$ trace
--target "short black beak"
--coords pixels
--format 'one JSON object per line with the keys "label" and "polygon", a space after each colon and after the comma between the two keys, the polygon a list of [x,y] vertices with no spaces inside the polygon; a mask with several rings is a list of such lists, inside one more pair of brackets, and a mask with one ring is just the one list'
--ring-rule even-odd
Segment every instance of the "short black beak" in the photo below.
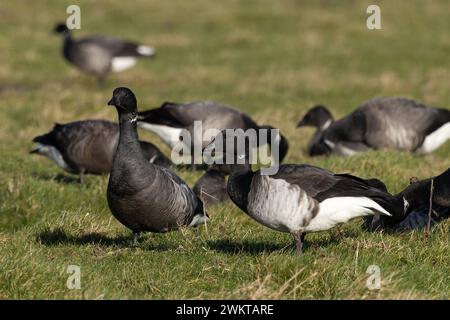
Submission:
{"label": "short black beak", "polygon": [[108,104],[106,105],[113,106],[117,105],[117,101],[115,97],[112,97],[108,103],[106,103]]}
{"label": "short black beak", "polygon": [[305,125],[304,120],[303,118],[302,120],[301,120],[298,122],[296,127],[299,128],[299,127],[303,127]]}

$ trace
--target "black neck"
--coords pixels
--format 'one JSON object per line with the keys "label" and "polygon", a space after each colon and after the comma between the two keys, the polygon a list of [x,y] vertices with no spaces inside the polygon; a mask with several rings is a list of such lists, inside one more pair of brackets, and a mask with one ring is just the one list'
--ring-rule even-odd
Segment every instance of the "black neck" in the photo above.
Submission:
{"label": "black neck", "polygon": [[64,43],[63,48],[63,52],[64,56],[70,60],[71,60],[69,52],[69,48],[73,42],[72,39],[71,35],[69,31],[64,31],[62,34],[63,39]]}
{"label": "black neck", "polygon": [[71,34],[69,30],[62,32],[62,36],[65,42],[67,41],[71,41],[72,39]]}
{"label": "black neck", "polygon": [[134,146],[139,146],[139,139],[137,129],[137,113],[133,112],[126,112],[128,113],[121,112],[119,115],[120,137],[119,142],[121,145]]}
{"label": "black neck", "polygon": [[244,164],[234,164],[230,175],[228,180],[227,187],[227,191],[231,199],[239,208],[245,212],[247,212],[248,196],[250,189],[251,184],[254,173],[251,169],[251,165],[247,162]]}

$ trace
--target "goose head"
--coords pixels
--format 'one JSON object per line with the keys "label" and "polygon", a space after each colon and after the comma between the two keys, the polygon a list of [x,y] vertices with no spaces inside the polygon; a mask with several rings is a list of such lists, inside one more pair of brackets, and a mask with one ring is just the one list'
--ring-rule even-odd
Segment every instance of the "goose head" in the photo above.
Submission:
{"label": "goose head", "polygon": [[64,23],[58,23],[54,28],[54,32],[60,34],[64,35],[69,33],[69,30],[66,24]]}
{"label": "goose head", "polygon": [[114,89],[112,97],[108,103],[111,106],[115,106],[119,114],[126,113],[130,113],[137,114],[137,101],[135,96],[133,92],[129,88],[123,87],[119,87]]}
{"label": "goose head", "polygon": [[257,146],[256,133],[254,138],[241,129],[224,129],[212,139],[210,143],[203,149],[203,154],[208,164],[225,164],[233,166],[237,164],[249,164],[251,145]]}
{"label": "goose head", "polygon": [[311,126],[320,129],[324,130],[333,122],[333,118],[329,110],[325,106],[321,105],[316,105],[311,108],[308,111],[303,117],[297,124],[297,128],[307,126]]}

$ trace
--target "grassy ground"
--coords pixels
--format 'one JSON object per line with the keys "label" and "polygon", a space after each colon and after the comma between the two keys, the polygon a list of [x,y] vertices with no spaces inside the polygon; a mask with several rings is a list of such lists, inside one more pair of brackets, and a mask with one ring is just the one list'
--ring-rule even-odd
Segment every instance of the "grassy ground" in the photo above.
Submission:
{"label": "grassy ground", "polygon": [[[302,257],[295,256],[289,235],[275,232],[256,224],[231,204],[208,209],[212,219],[208,227],[160,235],[146,235],[139,245],[133,247],[129,232],[110,215],[105,198],[107,177],[89,176],[85,186],[79,185],[74,177],[64,173],[45,159],[27,155],[33,137],[49,129],[53,123],[90,118],[116,119],[115,111],[105,107],[113,88],[119,85],[129,86],[136,92],[141,109],[157,106],[164,101],[216,100],[240,107],[260,122],[279,126],[291,142],[287,162],[315,164],[338,172],[349,172],[365,177],[378,177],[386,182],[391,192],[398,192],[407,185],[410,176],[426,177],[440,173],[449,166],[450,144],[445,145],[432,155],[421,157],[394,151],[371,152],[351,158],[308,158],[304,152],[311,130],[295,130],[296,121],[314,102],[329,105],[337,118],[346,114],[361,102],[376,96],[400,95],[418,99],[432,105],[449,107],[450,52],[450,4],[446,1],[376,1],[381,6],[383,31],[366,30],[366,7],[373,1],[296,1],[292,0],[210,1],[193,0],[159,1],[138,0],[128,4],[118,0],[101,5],[99,1],[81,1],[82,29],[75,34],[103,33],[139,40],[157,47],[158,59],[139,62],[138,67],[110,78],[102,89],[93,80],[69,67],[60,56],[61,40],[50,32],[55,22],[65,19],[65,8],[74,1],[2,1],[0,8],[0,119],[0,298],[277,298],[300,299],[323,298],[443,298],[450,299],[449,221],[436,227],[428,238],[420,231],[396,235],[362,232],[359,220],[332,231],[308,235],[309,246]],[[366,269],[373,263],[381,268],[382,285],[380,290],[371,291],[366,288]],[[67,290],[67,265],[80,265],[82,274],[80,290]],[[201,173],[177,171],[191,186]],[[145,138],[163,147],[156,136],[143,134]]]}

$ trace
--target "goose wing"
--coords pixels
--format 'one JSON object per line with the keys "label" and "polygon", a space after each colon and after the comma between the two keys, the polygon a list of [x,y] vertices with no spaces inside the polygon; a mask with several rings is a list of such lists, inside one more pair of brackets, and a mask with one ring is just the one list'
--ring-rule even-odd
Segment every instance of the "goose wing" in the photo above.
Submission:
{"label": "goose wing", "polygon": [[109,53],[111,57],[135,57],[143,55],[139,51],[140,44],[111,37],[99,36],[90,36],[77,41],[77,45],[81,48],[97,47]]}
{"label": "goose wing", "polygon": [[385,185],[377,179],[366,180],[349,174],[336,174],[324,169],[308,165],[281,165],[278,173],[271,177],[277,179],[282,179],[290,183],[298,186],[310,196],[320,202],[326,199],[336,197],[368,197],[378,202],[383,206],[387,205],[390,209],[392,205],[388,202],[393,202],[394,197],[382,190]]}
{"label": "goose wing", "polygon": [[158,167],[158,171],[171,181],[172,188],[174,192],[172,192],[172,199],[173,205],[177,206],[179,211],[185,214],[185,219],[184,223],[189,224],[196,215],[207,215],[204,211],[203,203],[201,200],[187,184],[182,179],[169,169],[164,167]]}
{"label": "goose wing", "polygon": [[444,109],[430,108],[419,102],[409,99],[393,97],[395,98],[378,98],[371,100],[359,107],[359,110],[364,113],[367,125],[366,132],[366,139],[368,144],[375,147],[393,147],[410,150],[413,150],[421,145],[426,136],[440,127],[444,124],[450,121],[450,111]]}

